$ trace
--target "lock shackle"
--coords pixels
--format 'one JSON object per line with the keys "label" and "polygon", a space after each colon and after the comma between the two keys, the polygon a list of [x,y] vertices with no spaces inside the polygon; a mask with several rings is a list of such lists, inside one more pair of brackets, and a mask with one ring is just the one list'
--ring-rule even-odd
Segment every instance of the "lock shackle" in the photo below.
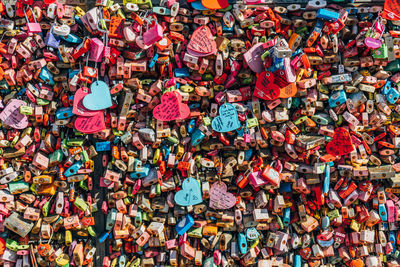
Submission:
{"label": "lock shackle", "polygon": [[[110,19],[104,19],[103,16],[102,12],[99,11],[99,9],[96,9],[99,16],[100,17],[99,22],[102,20],[106,22],[110,22]],[[108,29],[104,30],[99,27],[99,23],[96,23],[97,30],[103,33],[104,33],[108,34],[108,30],[106,30]]]}
{"label": "lock shackle", "polygon": [[[37,23],[36,17],[35,16],[31,7],[28,7],[32,14],[32,16],[34,20],[35,23]],[[26,19],[27,21],[28,24],[29,22],[29,20],[26,13],[26,7],[24,7],[23,11]]]}
{"label": "lock shackle", "polygon": [[4,31],[4,32],[0,38],[0,42],[1,42],[6,34],[7,32],[8,34],[9,30],[8,30]]}

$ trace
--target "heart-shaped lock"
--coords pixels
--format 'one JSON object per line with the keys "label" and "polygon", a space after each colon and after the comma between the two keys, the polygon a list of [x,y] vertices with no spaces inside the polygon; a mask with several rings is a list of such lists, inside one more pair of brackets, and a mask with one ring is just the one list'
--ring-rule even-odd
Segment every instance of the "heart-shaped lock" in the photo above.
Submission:
{"label": "heart-shaped lock", "polygon": [[19,108],[26,105],[26,102],[21,100],[15,99],[11,99],[8,103],[4,110],[0,113],[0,118],[3,123],[13,128],[18,129],[23,129],[27,127],[28,125],[28,117],[25,115],[20,113]]}
{"label": "heart-shaped lock", "polygon": [[181,206],[187,206],[199,204],[202,202],[202,198],[200,186],[199,182],[196,179],[189,177],[182,182],[182,190],[179,191],[175,194],[174,199],[177,204]]}
{"label": "heart-shaped lock", "polygon": [[261,56],[265,51],[264,47],[263,49],[263,44],[264,43],[260,42],[251,47],[246,53],[244,53],[243,57],[245,61],[251,70],[257,73],[259,73],[263,71],[264,63],[262,59],[261,60]]}
{"label": "heart-shaped lock", "polygon": [[287,79],[286,78],[285,72],[283,70],[277,69],[279,70],[274,71],[272,75],[273,76],[273,80],[271,80],[271,82],[279,86],[279,87],[283,87],[287,85],[288,83]]}
{"label": "heart-shaped lock", "polygon": [[326,149],[328,153],[334,156],[340,156],[348,154],[354,150],[354,149],[350,134],[345,128],[339,127],[341,128],[336,128],[335,131],[332,141],[331,141],[326,145]]}
{"label": "heart-shaped lock", "polygon": [[195,56],[207,56],[216,53],[217,49],[216,43],[213,38],[213,36],[210,29],[206,26],[200,26],[194,31],[192,35],[189,43],[187,49],[189,53]]}
{"label": "heart-shaped lock", "polygon": [[136,40],[136,44],[138,45],[138,47],[144,50],[150,49],[149,48],[153,45],[145,45],[143,38],[143,36],[137,36],[135,42]]}
{"label": "heart-shaped lock", "polygon": [[73,108],[72,112],[77,115],[81,116],[90,117],[95,115],[99,112],[97,111],[93,111],[88,109],[84,107],[82,101],[85,96],[89,94],[89,89],[86,87],[80,87],[76,92],[74,96],[73,107]]}
{"label": "heart-shaped lock", "polygon": [[164,121],[168,121],[185,119],[189,116],[190,112],[188,105],[182,103],[182,98],[179,92],[173,91],[172,92],[168,92],[162,95],[161,99],[161,103],[153,109],[153,115],[157,120]]}
{"label": "heart-shaped lock", "polygon": [[200,11],[207,10],[209,9],[204,6],[203,5],[201,1],[202,0],[196,0],[194,1],[192,0],[187,1],[190,2],[193,9],[199,10]]}
{"label": "heart-shaped lock", "polygon": [[101,131],[105,129],[105,125],[104,116],[102,111],[98,111],[94,116],[89,117],[77,116],[74,125],[77,130],[83,133],[96,133]]}
{"label": "heart-shaped lock", "polygon": [[220,115],[214,118],[212,122],[212,129],[218,132],[227,132],[232,131],[237,129],[241,127],[239,120],[237,112],[235,106],[229,103],[225,103],[220,106],[219,111]]}
{"label": "heart-shaped lock", "polygon": [[254,96],[266,100],[274,100],[278,98],[280,94],[280,87],[276,84],[274,83],[274,79],[275,79],[272,73],[267,71],[263,71],[257,75],[257,79],[256,84],[254,91]]}
{"label": "heart-shaped lock", "polygon": [[291,71],[287,68],[292,68],[289,63],[289,66],[285,66],[285,71],[279,69],[275,71],[273,75],[274,77],[273,83],[277,85],[280,87],[280,91],[279,98],[289,98],[295,96],[297,92],[297,87],[295,83],[293,82],[289,82],[287,76],[292,77]]}
{"label": "heart-shaped lock", "polygon": [[287,98],[294,97],[296,95],[297,91],[297,87],[295,83],[291,83],[285,86],[286,87],[281,88],[279,96],[279,98]]}
{"label": "heart-shaped lock", "polygon": [[112,104],[111,96],[108,85],[105,82],[101,81],[96,81],[91,84],[90,91],[92,92],[84,97],[82,102],[85,108],[89,109],[90,110],[102,110],[107,108],[111,106]]}
{"label": "heart-shaped lock", "polygon": [[211,186],[210,191],[210,207],[214,209],[228,209],[234,206],[237,200],[235,196],[231,193],[227,192],[227,187],[225,183],[221,182],[216,182]]}
{"label": "heart-shaped lock", "polygon": [[215,10],[218,9],[224,9],[228,7],[229,5],[228,1],[226,0],[202,0],[201,2],[203,6],[209,9]]}

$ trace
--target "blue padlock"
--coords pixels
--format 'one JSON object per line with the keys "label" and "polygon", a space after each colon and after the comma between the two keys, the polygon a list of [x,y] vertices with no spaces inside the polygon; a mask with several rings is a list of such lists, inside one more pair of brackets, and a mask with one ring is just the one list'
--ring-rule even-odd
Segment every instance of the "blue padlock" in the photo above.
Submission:
{"label": "blue padlock", "polygon": [[391,82],[392,81],[387,81],[384,86],[382,90],[381,89],[381,93],[385,95],[389,93],[390,88],[394,87],[393,86]]}
{"label": "blue padlock", "polygon": [[26,91],[26,88],[22,88],[24,89],[19,90],[16,95],[19,96],[25,95]]}
{"label": "blue padlock", "polygon": [[234,29],[233,25],[232,27],[229,27],[224,24],[223,23],[223,27],[221,28],[223,28],[223,32],[225,32],[232,33]]}
{"label": "blue padlock", "polygon": [[157,54],[155,54],[151,61],[149,63],[149,67],[150,69],[153,68],[153,67],[157,61],[159,57],[159,55]]}
{"label": "blue padlock", "polygon": [[346,102],[347,98],[346,92],[344,90],[340,90],[338,91],[334,91],[336,92],[332,93],[328,101],[330,108],[335,108],[333,107],[339,106],[344,103]]}
{"label": "blue padlock", "polygon": [[398,90],[392,87],[391,87],[386,95],[387,101],[392,104],[395,104],[399,98],[400,94]]}
{"label": "blue padlock", "polygon": [[73,164],[64,172],[64,176],[67,177],[74,175],[75,175],[82,166],[83,165],[82,161],[78,161]]}
{"label": "blue padlock", "polygon": [[200,108],[200,103],[194,102],[196,103],[193,103],[189,104],[189,108],[192,109]]}
{"label": "blue padlock", "polygon": [[104,141],[102,142],[96,142],[95,147],[96,145],[96,151],[109,151],[111,150],[111,146],[110,141]]}
{"label": "blue padlock", "polygon": [[391,254],[393,254],[395,250],[396,246],[396,239],[395,234],[392,230],[391,232],[390,230],[389,235],[388,241],[391,243],[392,243],[392,247],[395,249],[393,249]]}
{"label": "blue padlock", "polygon": [[195,129],[191,136],[191,143],[193,147],[194,147],[200,144],[200,143],[204,138],[206,136],[200,129],[196,128]]}
{"label": "blue padlock", "polygon": [[245,254],[247,251],[247,243],[245,235],[243,233],[239,233],[238,236],[238,241],[239,251],[243,254]]}
{"label": "blue padlock", "polygon": [[249,240],[254,240],[258,239],[259,235],[260,235],[258,231],[254,227],[250,227],[246,229],[246,238]]}
{"label": "blue padlock", "polygon": [[287,226],[285,227],[289,226],[291,220],[290,217],[291,211],[289,207],[288,207],[284,209],[283,212],[283,217],[282,221],[284,225],[285,226]]}
{"label": "blue padlock", "polygon": [[196,121],[197,120],[193,119],[189,122],[188,127],[188,133],[190,134],[194,131],[196,123]]}
{"label": "blue padlock", "polygon": [[162,146],[163,152],[164,155],[166,155],[163,157],[167,159],[169,156],[171,151],[167,146],[164,145]]}
{"label": "blue padlock", "polygon": [[182,220],[177,223],[176,228],[177,233],[181,236],[191,228],[194,224],[194,220],[192,216],[188,214],[182,219]]}
{"label": "blue padlock", "polygon": [[249,161],[251,158],[253,154],[253,150],[254,149],[250,148],[249,149],[244,151],[245,153],[245,161]]}
{"label": "blue padlock", "polygon": [[45,82],[50,85],[55,85],[54,79],[53,78],[53,74],[48,70],[46,66],[42,68],[40,74],[39,73],[39,78]]}
{"label": "blue padlock", "polygon": [[292,192],[292,183],[282,182],[281,183],[279,189],[278,189],[280,193],[287,193]]}
{"label": "blue padlock", "polygon": [[73,109],[73,107],[63,107],[56,110],[56,119],[60,120],[62,119],[66,119],[71,117],[75,115],[72,111]]}
{"label": "blue padlock", "polygon": [[322,19],[331,21],[335,21],[339,19],[339,13],[329,9],[321,8],[322,9],[318,9],[316,17]]}
{"label": "blue padlock", "polygon": [[188,68],[184,68],[186,67],[182,68],[176,68],[174,71],[175,77],[180,78],[184,77],[188,77],[190,76]]}
{"label": "blue padlock", "polygon": [[78,75],[80,71],[78,70],[76,70],[68,69],[68,78],[71,79],[76,75]]}
{"label": "blue padlock", "polygon": [[330,187],[330,167],[334,166],[334,163],[332,162],[328,162],[326,167],[325,168],[325,177],[323,186],[323,190],[324,194],[328,194]]}
{"label": "blue padlock", "polygon": [[67,36],[60,36],[61,38],[62,39],[66,41],[66,42],[78,44],[82,43],[82,39],[77,36],[78,35],[72,34],[71,33]]}
{"label": "blue padlock", "polygon": [[109,237],[109,233],[106,232],[104,233],[101,235],[100,234],[99,241],[101,243],[102,243]]}
{"label": "blue padlock", "polygon": [[141,167],[136,169],[135,172],[133,172],[130,174],[131,178],[141,178],[145,177],[149,174],[150,168],[150,164],[146,164]]}
{"label": "blue padlock", "polygon": [[295,255],[293,261],[293,266],[295,267],[299,267],[303,266],[301,264],[301,256],[299,255]]}
{"label": "blue padlock", "polygon": [[386,204],[379,204],[378,206],[379,216],[380,216],[382,221],[385,222],[387,222],[387,211],[385,205]]}
{"label": "blue padlock", "polygon": [[274,72],[279,69],[283,69],[284,67],[284,62],[283,58],[281,58],[273,57],[273,63],[269,69],[267,69],[271,72]]}

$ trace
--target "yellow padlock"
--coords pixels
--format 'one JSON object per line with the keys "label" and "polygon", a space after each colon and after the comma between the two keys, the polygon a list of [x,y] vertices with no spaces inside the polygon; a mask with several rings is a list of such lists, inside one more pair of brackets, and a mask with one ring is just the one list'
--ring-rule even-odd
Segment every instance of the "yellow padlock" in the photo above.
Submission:
{"label": "yellow padlock", "polygon": [[56,259],[56,264],[59,266],[64,266],[69,263],[70,260],[68,255],[63,253],[64,254],[59,255]]}

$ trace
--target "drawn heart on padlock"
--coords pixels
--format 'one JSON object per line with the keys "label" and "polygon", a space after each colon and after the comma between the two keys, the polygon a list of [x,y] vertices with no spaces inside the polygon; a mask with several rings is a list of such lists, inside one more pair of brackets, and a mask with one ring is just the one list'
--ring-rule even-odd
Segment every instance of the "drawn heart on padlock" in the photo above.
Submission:
{"label": "drawn heart on padlock", "polygon": [[82,102],[83,98],[87,95],[89,94],[89,89],[86,87],[81,87],[75,92],[73,104],[73,108],[72,112],[77,115],[81,116],[90,117],[95,115],[99,112],[97,111],[93,111],[86,108],[84,106]]}
{"label": "drawn heart on padlock", "polygon": [[3,123],[13,128],[18,129],[25,129],[28,125],[28,117],[25,115],[20,113],[19,108],[26,105],[26,102],[16,99],[11,99],[7,104],[5,108],[0,114],[0,118]]}
{"label": "drawn heart on padlock", "polygon": [[185,119],[189,116],[190,112],[188,105],[182,102],[182,97],[179,92],[174,91],[168,92],[162,95],[161,100],[161,104],[157,105],[153,110],[153,115],[157,120],[164,121],[168,121]]}
{"label": "drawn heart on padlock", "polygon": [[93,78],[97,76],[97,70],[96,68],[92,68],[88,67],[86,68],[85,69],[86,73],[87,71],[87,76],[91,77]]}
{"label": "drawn heart on padlock", "polygon": [[198,204],[202,202],[202,196],[199,182],[195,179],[190,177],[186,179],[185,179],[182,184],[182,189],[175,194],[174,199],[177,204],[181,206],[187,206],[194,205]]}
{"label": "drawn heart on padlock", "polygon": [[158,42],[159,45],[165,47],[167,47],[168,43],[168,39],[165,37],[159,41]]}
{"label": "drawn heart on padlock", "polygon": [[61,36],[68,36],[70,32],[70,27],[68,25],[64,24],[63,25],[55,26],[54,25],[52,29],[54,34]]}
{"label": "drawn heart on padlock", "polygon": [[102,110],[107,108],[111,106],[112,104],[111,96],[110,91],[108,86],[105,82],[101,81],[96,81],[91,84],[91,85],[90,89],[91,93],[85,96],[82,102],[85,108],[89,109],[90,110]]}
{"label": "drawn heart on padlock", "polygon": [[101,131],[105,129],[105,125],[104,116],[102,111],[98,111],[94,116],[89,117],[77,116],[74,125],[77,130],[83,133],[88,133],[88,134],[92,133],[96,133]]}
{"label": "drawn heart on padlock", "polygon": [[326,146],[326,151],[330,154],[334,156],[340,156],[348,154],[354,150],[350,134],[345,128],[340,127],[335,129],[335,132],[333,138]]}
{"label": "drawn heart on padlock", "polygon": [[227,187],[225,183],[221,182],[216,182],[211,186],[210,193],[210,207],[214,209],[228,209],[234,206],[237,200],[235,196],[231,193],[227,192]]}
{"label": "drawn heart on padlock", "polygon": [[81,221],[82,221],[83,226],[88,226],[93,225],[92,222],[93,217],[83,217]]}
{"label": "drawn heart on padlock", "polygon": [[263,71],[257,75],[257,79],[255,88],[254,92],[254,96],[266,100],[274,100],[278,98],[280,93],[280,87],[276,84],[274,82],[274,77],[272,73],[268,71]]}
{"label": "drawn heart on padlock", "polygon": [[193,33],[189,42],[187,49],[189,53],[195,56],[207,56],[213,54],[217,51],[217,47],[210,29],[206,26],[199,26]]}
{"label": "drawn heart on padlock", "polygon": [[227,132],[235,130],[241,127],[237,112],[235,106],[229,103],[225,103],[220,106],[219,111],[219,116],[215,117],[212,122],[212,129],[218,132]]}
{"label": "drawn heart on padlock", "polygon": [[203,0],[201,1],[203,6],[209,9],[214,9],[212,10],[220,9],[224,9],[228,7],[229,5],[228,1],[226,0]]}

